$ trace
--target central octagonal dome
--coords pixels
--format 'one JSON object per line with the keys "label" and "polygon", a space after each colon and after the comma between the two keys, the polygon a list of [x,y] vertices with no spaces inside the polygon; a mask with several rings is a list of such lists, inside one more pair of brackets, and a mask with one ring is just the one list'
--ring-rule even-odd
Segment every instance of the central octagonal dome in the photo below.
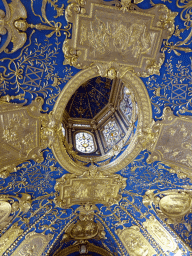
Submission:
{"label": "central octagonal dome", "polygon": [[90,158],[95,163],[103,164],[107,161],[111,161],[116,158],[119,153],[125,150],[136,130],[138,117],[137,114],[137,104],[131,91],[131,90],[124,86],[123,82],[119,79],[116,78],[112,80],[110,78],[100,77],[95,77],[87,81],[77,89],[70,99],[66,107],[63,117],[63,130],[65,138],[65,146],[74,151],[72,154],[75,161],[90,162]]}

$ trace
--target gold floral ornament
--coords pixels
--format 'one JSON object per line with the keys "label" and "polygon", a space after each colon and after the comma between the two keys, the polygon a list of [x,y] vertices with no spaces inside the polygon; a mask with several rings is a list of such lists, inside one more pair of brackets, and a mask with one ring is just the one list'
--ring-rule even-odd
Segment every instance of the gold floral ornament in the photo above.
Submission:
{"label": "gold floral ornament", "polygon": [[[116,71],[123,67],[128,69],[132,68],[139,76],[145,77],[154,74],[159,74],[159,70],[164,61],[164,53],[160,52],[160,49],[163,39],[169,39],[172,35],[174,31],[174,20],[177,14],[170,11],[165,5],[161,4],[156,5],[152,8],[144,11],[135,4],[128,0],[121,2],[119,6],[113,6],[108,2],[95,0],[87,1],[72,0],[66,9],[65,14],[66,20],[73,24],[72,38],[64,40],[63,49],[65,58],[64,63],[66,66],[68,64],[82,69],[86,68],[94,64],[98,65],[112,63],[117,66]],[[142,1],[135,1],[136,4]],[[109,73],[111,76],[112,69]]]}
{"label": "gold floral ornament", "polygon": [[91,167],[89,172],[87,172],[82,175],[78,176],[74,174],[66,174],[60,179],[58,179],[55,188],[56,192],[56,196],[55,203],[60,207],[65,207],[63,208],[69,207],[76,204],[84,204],[89,203],[95,204],[97,203],[107,205],[112,205],[118,203],[121,197],[118,190],[126,188],[126,179],[121,177],[120,175],[112,175],[108,176],[98,172],[95,168]]}
{"label": "gold floral ornament", "polygon": [[53,135],[55,131],[55,123],[51,116],[46,114],[41,114],[42,106],[44,102],[42,98],[38,97],[28,106],[25,107],[20,104],[7,103],[5,100],[9,100],[9,97],[1,98],[0,103],[1,110],[0,111],[0,149],[1,153],[0,160],[0,177],[7,177],[9,173],[17,170],[16,166],[21,163],[27,160],[32,159],[38,162],[42,162],[44,160],[43,155],[41,151],[53,142]]}
{"label": "gold floral ornament", "polygon": [[147,146],[148,150],[151,151],[151,155],[148,157],[147,162],[151,163],[155,161],[161,161],[167,165],[171,167],[170,172],[175,172],[182,178],[186,177],[192,178],[191,172],[192,168],[192,158],[191,154],[192,146],[192,137],[190,132],[192,128],[192,120],[190,117],[182,116],[174,116],[173,113],[169,107],[165,107],[162,117],[162,121],[158,121],[153,125],[151,130],[148,136],[152,137],[151,138],[150,145]]}

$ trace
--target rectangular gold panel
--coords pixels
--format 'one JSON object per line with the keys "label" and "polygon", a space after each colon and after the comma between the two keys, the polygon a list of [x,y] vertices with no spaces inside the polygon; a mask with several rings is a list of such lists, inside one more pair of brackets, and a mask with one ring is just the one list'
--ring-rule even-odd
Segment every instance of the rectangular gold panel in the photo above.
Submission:
{"label": "rectangular gold panel", "polygon": [[132,226],[129,228],[124,228],[123,230],[119,229],[118,228],[117,233],[119,237],[130,256],[136,256],[134,255],[141,256],[152,256],[156,254],[156,252],[154,249],[147,240],[142,234],[137,226]]}
{"label": "rectangular gold panel", "polygon": [[118,175],[113,175],[110,177],[101,176],[103,177],[75,177],[71,174],[65,175],[60,179],[58,180],[55,188],[58,193],[56,200],[56,203],[62,206],[68,207],[71,205],[80,204],[84,204],[90,202],[94,204],[98,203],[101,204],[110,205],[116,203],[121,199],[121,195],[119,193],[120,188],[124,188],[126,185],[126,179]]}
{"label": "rectangular gold panel", "polygon": [[65,57],[64,64],[69,64],[79,68],[86,68],[92,65],[107,64],[114,67],[118,70],[123,66],[133,70],[141,76],[145,77],[154,74],[159,74],[159,70],[164,60],[165,55],[161,51],[161,46],[164,39],[169,39],[174,31],[174,20],[177,14],[170,11],[165,5],[161,4],[156,5],[152,8],[143,10],[133,3],[125,7],[123,1],[119,2],[119,6],[114,6],[114,3],[96,0],[78,2],[74,0],[71,0],[65,11],[65,16],[68,22],[73,23],[72,32],[72,38],[64,40],[63,49]]}

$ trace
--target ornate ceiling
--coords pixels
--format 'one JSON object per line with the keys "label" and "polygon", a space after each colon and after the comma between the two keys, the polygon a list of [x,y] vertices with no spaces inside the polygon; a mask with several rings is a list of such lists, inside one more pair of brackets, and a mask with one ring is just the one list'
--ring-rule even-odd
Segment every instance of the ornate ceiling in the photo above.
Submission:
{"label": "ornate ceiling", "polygon": [[[192,106],[191,102],[192,88],[192,0],[124,0],[120,1],[78,0],[0,0],[0,148],[0,255],[28,256],[71,255],[160,256],[192,256],[192,212],[192,159],[191,155],[192,145]],[[105,159],[102,154],[99,158],[79,156],[70,136],[77,128],[94,136],[98,146],[107,141],[101,126],[107,124],[116,122],[117,131],[128,126],[130,130],[129,136],[121,140],[121,145],[115,142]],[[122,85],[126,88],[133,104],[134,119],[130,119],[129,124],[119,119],[119,91]],[[72,119],[78,119],[78,125],[85,125],[73,127]],[[102,114],[111,111],[110,119]],[[114,135],[114,127],[110,135]]]}

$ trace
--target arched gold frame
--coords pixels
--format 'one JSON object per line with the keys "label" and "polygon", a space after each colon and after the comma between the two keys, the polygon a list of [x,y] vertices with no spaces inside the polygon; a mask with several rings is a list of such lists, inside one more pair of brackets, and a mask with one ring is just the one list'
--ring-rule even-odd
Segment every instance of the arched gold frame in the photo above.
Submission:
{"label": "arched gold frame", "polygon": [[[150,99],[148,93],[144,84],[141,79],[132,72],[128,70],[121,72],[121,70],[117,72],[117,76],[122,79],[124,85],[131,89],[133,91],[138,107],[138,123],[137,130],[127,149],[114,161],[101,167],[98,167],[98,171],[101,171],[106,174],[114,173],[120,170],[129,164],[140,152],[143,148],[141,144],[138,139],[138,136],[141,136],[143,130],[145,130],[151,126],[152,118],[152,113]],[[84,83],[88,80],[98,76],[100,76],[99,70],[96,65],[91,67],[83,70],[78,73],[66,84],[59,97],[54,107],[53,112],[53,116],[58,123],[62,123],[63,113],[69,100],[77,89]],[[68,172],[73,173],[79,175],[89,170],[87,169],[89,168],[73,161],[68,154],[60,135],[58,132],[55,136],[55,139],[52,148],[53,153],[57,160]]]}
{"label": "arched gold frame", "polygon": [[[103,256],[114,256],[110,252],[104,249],[94,245],[95,244],[88,243],[88,247],[89,251],[97,253]],[[72,253],[77,252],[79,252],[79,245],[72,245],[60,251],[53,256],[67,256]]]}

